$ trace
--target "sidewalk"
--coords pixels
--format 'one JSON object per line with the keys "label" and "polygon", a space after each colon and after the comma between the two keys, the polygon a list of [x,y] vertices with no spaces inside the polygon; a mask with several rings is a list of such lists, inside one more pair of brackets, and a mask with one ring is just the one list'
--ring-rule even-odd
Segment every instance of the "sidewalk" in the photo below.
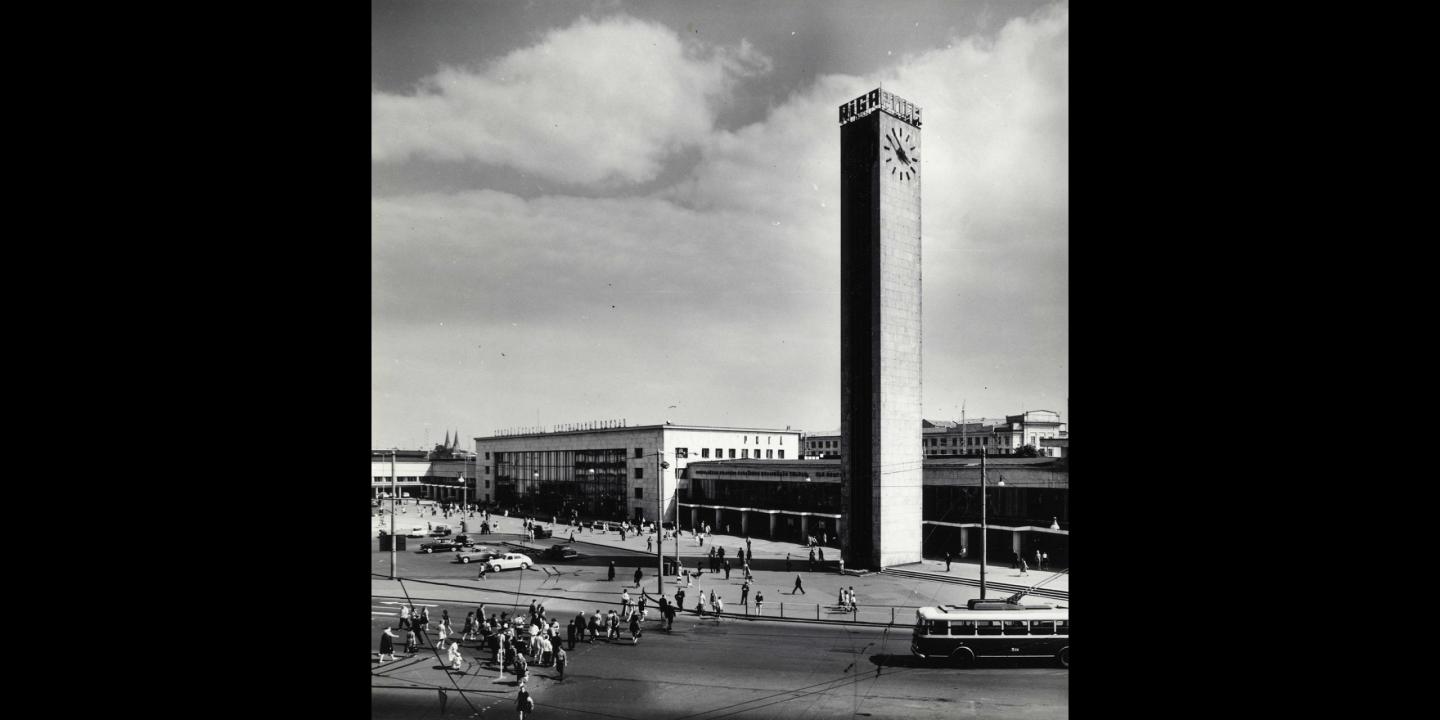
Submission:
{"label": "sidewalk", "polygon": [[[744,537],[715,534],[700,547],[689,533],[678,541],[682,565],[699,574],[685,590],[685,616],[694,621],[695,601],[703,591],[707,600],[711,590],[724,599],[726,616],[755,616],[755,593],[764,592],[763,618],[793,618],[877,623],[910,625],[919,605],[962,604],[979,596],[979,587],[952,583],[957,577],[978,582],[980,566],[975,562],[954,562],[947,574],[943,560],[927,560],[897,568],[920,576],[870,572],[864,575],[840,575],[834,568],[840,550],[826,547],[827,569],[808,571],[808,548],[795,543],[753,538],[752,584],[748,606],[739,604],[743,573],[735,560],[736,550],[745,548]],[[539,597],[553,616],[613,607],[626,587],[638,601],[632,575],[637,566],[645,573],[641,586],[654,600],[657,565],[654,555],[632,555],[646,552],[645,536],[629,536],[622,542],[617,532],[599,533],[575,529],[576,548],[589,556],[604,557],[607,549],[622,549],[629,552],[615,555],[616,580],[608,581],[606,567],[565,563],[543,563],[564,573],[557,577],[535,569],[491,574],[485,581],[455,578],[404,583],[411,597],[422,597],[471,608],[480,600],[498,607],[527,606],[531,597]],[[986,597],[1006,597],[1016,590],[1012,586],[1028,587],[1054,577],[1043,589],[1068,592],[1068,575],[1034,570],[1023,576],[1007,564],[987,566],[986,580],[992,585]],[[730,579],[708,570],[708,554],[711,544],[724,548],[731,563]],[[371,594],[379,598],[405,597],[398,582],[374,576]],[[495,534],[520,534],[523,530],[523,518],[491,515]],[[477,531],[482,518],[454,515],[449,520],[425,514],[419,522],[444,522],[457,529],[463,518],[470,532]],[[840,588],[854,588],[860,609],[854,615],[837,609]],[[562,524],[554,527],[556,541],[568,541],[572,529]],[[1023,602],[1048,602],[1068,605],[1068,601],[1028,595]],[[673,599],[676,581],[673,575],[665,579],[665,594]],[[674,558],[676,543],[673,538],[665,543],[665,559]],[[797,576],[802,580],[804,592],[793,591]],[[790,557],[790,570],[784,566],[787,553]],[[659,614],[651,609],[652,623]]]}

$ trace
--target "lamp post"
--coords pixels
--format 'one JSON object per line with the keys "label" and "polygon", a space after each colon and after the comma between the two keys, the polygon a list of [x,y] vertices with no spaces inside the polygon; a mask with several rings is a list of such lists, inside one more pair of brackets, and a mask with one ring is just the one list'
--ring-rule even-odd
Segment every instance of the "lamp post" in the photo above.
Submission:
{"label": "lamp post", "polygon": [[[663,509],[664,496],[663,491],[663,470],[669,467],[669,463],[663,460],[663,451],[657,451],[657,507],[656,530],[657,565],[657,591],[660,597],[664,595],[664,585],[665,575],[663,567],[663,536],[662,532],[664,514]],[[678,554],[678,542],[677,544],[677,556]]]}
{"label": "lamp post", "polygon": [[392,449],[391,473],[392,477],[391,504],[391,522],[390,541],[391,547],[390,570],[390,579],[394,580],[396,576],[395,570],[396,566],[396,547],[395,526],[396,504],[398,497],[398,481],[396,469],[396,449]]}
{"label": "lamp post", "polygon": [[[982,472],[981,481],[981,500],[982,558],[980,570],[980,599],[985,599],[987,586],[986,581],[986,567],[988,559],[987,488],[987,466],[986,462],[987,452],[983,445],[980,451]],[[1003,477],[997,485],[1004,486]]]}

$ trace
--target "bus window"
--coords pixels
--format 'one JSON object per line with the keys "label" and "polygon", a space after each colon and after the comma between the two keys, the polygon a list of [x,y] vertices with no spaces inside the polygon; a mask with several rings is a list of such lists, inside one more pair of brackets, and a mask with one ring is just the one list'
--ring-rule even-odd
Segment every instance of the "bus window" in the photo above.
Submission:
{"label": "bus window", "polygon": [[941,620],[931,620],[925,633],[931,635],[948,635],[948,622]]}
{"label": "bus window", "polygon": [[1056,621],[1056,634],[1065,635],[1069,635],[1069,622],[1067,618],[1066,620],[1060,620]]}
{"label": "bus window", "polygon": [[979,620],[977,623],[977,635],[1001,635],[1001,620]]}
{"label": "bus window", "polygon": [[955,635],[975,635],[976,631],[976,622],[971,620],[961,620],[959,621],[951,621],[950,626],[950,634]]}
{"label": "bus window", "polygon": [[1055,633],[1055,620],[1032,620],[1030,631],[1032,635],[1051,635]]}
{"label": "bus window", "polygon": [[1005,620],[1003,631],[1005,635],[1021,635],[1028,634],[1027,620]]}

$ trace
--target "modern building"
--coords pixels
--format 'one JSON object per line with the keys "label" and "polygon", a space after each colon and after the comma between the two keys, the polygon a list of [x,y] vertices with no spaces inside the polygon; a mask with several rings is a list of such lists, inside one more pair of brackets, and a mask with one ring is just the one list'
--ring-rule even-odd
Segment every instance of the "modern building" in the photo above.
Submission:
{"label": "modern building", "polygon": [[[803,543],[810,537],[834,547],[843,509],[839,461],[806,459],[764,462],[737,460],[692,462],[683,473],[689,490],[680,499],[680,523],[687,528],[707,523],[745,535]],[[1008,562],[1015,551],[1029,555],[1036,547],[1050,554],[1057,567],[1068,565],[1068,466],[1064,461],[1048,458],[1008,458],[986,458],[988,522],[990,562]],[[982,468],[979,458],[925,459],[922,472],[922,513],[915,523],[925,554],[936,558],[947,551],[973,558],[980,552],[980,489]]]}
{"label": "modern building", "polygon": [[687,490],[683,472],[692,460],[732,459],[765,463],[796,459],[801,451],[799,430],[693,426],[668,424],[659,425],[531,432],[474,438],[479,470],[477,492],[503,506],[543,515],[568,516],[572,511],[588,517],[652,520],[659,514],[668,522],[677,520],[677,494]]}
{"label": "modern building", "polygon": [[840,106],[841,402],[840,457],[843,557],[851,567],[872,569],[920,561],[921,466],[923,457],[917,440],[921,419],[921,303],[920,108],[893,94],[878,88]]}

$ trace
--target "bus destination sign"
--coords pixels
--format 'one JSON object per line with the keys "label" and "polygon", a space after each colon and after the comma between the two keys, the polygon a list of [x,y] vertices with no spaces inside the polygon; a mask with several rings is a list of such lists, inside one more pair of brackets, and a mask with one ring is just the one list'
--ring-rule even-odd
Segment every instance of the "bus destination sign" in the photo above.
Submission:
{"label": "bus destination sign", "polygon": [[878,109],[886,112],[917,127],[921,127],[921,108],[890,92],[878,88],[839,106],[839,123],[843,125],[866,116]]}

